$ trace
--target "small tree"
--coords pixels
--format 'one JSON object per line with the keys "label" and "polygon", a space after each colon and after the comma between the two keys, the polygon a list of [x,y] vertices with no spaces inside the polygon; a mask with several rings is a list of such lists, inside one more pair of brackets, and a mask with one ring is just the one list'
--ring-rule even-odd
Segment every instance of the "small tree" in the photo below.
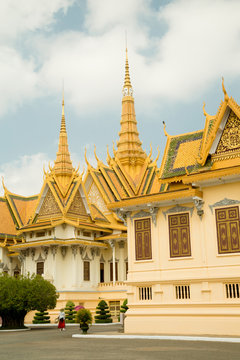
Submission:
{"label": "small tree", "polygon": [[75,323],[75,319],[77,311],[74,310],[75,306],[75,305],[72,301],[68,301],[65,308],[65,315],[66,323]]}
{"label": "small tree", "polygon": [[121,313],[125,313],[128,309],[127,302],[128,304],[128,299],[126,299],[122,302],[124,303],[121,305],[120,311]]}
{"label": "small tree", "polygon": [[101,300],[98,305],[96,309],[97,309],[95,319],[95,323],[112,323],[112,320],[108,305],[107,304],[104,300]]}
{"label": "small tree", "polygon": [[2,329],[7,329],[24,328],[24,319],[27,312],[34,310],[43,311],[49,309],[53,309],[56,305],[57,296],[55,287],[48,280],[44,280],[40,275],[11,277],[5,274],[0,274],[0,315],[2,318]]}
{"label": "small tree", "polygon": [[43,324],[50,323],[50,317],[47,311],[38,311],[40,312],[36,312],[34,318],[32,322],[34,323],[32,324]]}
{"label": "small tree", "polygon": [[85,334],[86,334],[89,328],[89,324],[93,323],[92,322],[92,316],[91,312],[87,309],[79,309],[76,316],[76,322],[79,323],[80,323],[80,327],[84,335]]}

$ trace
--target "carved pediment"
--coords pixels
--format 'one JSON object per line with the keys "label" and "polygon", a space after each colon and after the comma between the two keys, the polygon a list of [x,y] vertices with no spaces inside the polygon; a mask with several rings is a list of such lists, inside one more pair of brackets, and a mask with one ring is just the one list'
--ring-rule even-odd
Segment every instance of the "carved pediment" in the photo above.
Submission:
{"label": "carved pediment", "polygon": [[233,111],[230,111],[230,113],[220,139],[215,153],[213,157],[221,159],[222,158],[227,158],[232,155],[236,154],[236,152],[240,153],[240,120],[237,116]]}
{"label": "carved pediment", "polygon": [[79,191],[77,191],[70,207],[68,211],[69,214],[84,216],[88,215],[82,198]]}
{"label": "carved pediment", "polygon": [[50,216],[57,215],[61,214],[61,211],[57,203],[51,190],[49,188],[46,195],[46,196],[39,211],[39,216]]}

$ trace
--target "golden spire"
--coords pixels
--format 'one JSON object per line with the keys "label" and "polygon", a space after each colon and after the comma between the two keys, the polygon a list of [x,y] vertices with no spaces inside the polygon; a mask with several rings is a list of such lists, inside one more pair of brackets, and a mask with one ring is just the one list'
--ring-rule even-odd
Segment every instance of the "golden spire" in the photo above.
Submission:
{"label": "golden spire", "polygon": [[137,128],[137,123],[135,113],[133,93],[132,87],[130,79],[128,59],[127,48],[126,51],[125,76],[123,88],[122,109],[121,122],[121,129],[119,133],[119,140],[117,143],[117,149],[116,154],[118,158],[121,162],[123,166],[125,166],[130,173],[132,175],[140,170],[147,156],[142,148],[142,144],[139,138],[139,134]]}
{"label": "golden spire", "polygon": [[130,78],[129,68],[128,59],[128,51],[126,47],[126,54],[125,71],[125,76],[123,88],[123,96],[128,96],[128,95],[132,96],[133,92],[131,83]]}
{"label": "golden spire", "polygon": [[63,92],[62,107],[62,112],[61,125],[59,138],[59,142],[57,156],[53,167],[55,174],[60,175],[72,175],[74,169],[73,169],[69,151],[68,149],[68,145],[66,127],[64,109],[64,94]]}

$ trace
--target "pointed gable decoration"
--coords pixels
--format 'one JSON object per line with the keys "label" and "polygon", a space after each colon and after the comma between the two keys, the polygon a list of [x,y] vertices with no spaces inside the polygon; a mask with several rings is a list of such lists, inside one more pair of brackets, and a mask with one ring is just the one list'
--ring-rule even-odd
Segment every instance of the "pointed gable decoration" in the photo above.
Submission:
{"label": "pointed gable decoration", "polygon": [[45,190],[45,193],[43,193],[42,198],[39,205],[39,210],[37,210],[38,215],[38,219],[42,217],[46,217],[50,216],[50,217],[62,215],[62,213],[58,205],[52,192],[49,188],[48,185]]}
{"label": "pointed gable decoration", "polygon": [[206,119],[204,131],[203,135],[203,139],[197,160],[200,165],[204,166],[208,156],[211,155],[213,162],[219,160],[225,160],[230,159],[234,157],[239,157],[239,153],[240,129],[240,108],[239,106],[232,97],[230,99],[224,86],[224,79],[222,79],[222,87],[224,94],[224,99],[221,103],[217,113],[215,116],[211,116],[205,113]]}
{"label": "pointed gable decoration", "polygon": [[67,213],[67,214],[71,215],[80,216],[87,216],[89,212],[87,208],[86,210],[86,201],[84,205],[84,201],[80,193],[80,190],[78,189],[75,195]]}
{"label": "pointed gable decoration", "polygon": [[231,156],[236,150],[240,150],[240,120],[235,113],[231,110],[227,121],[223,131],[219,142],[215,153],[218,157],[220,155]]}

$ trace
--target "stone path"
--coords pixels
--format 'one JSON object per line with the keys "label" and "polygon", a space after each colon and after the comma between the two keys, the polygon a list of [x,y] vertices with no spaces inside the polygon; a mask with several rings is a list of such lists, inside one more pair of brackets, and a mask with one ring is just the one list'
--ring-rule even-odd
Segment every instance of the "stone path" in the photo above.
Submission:
{"label": "stone path", "polygon": [[[168,360],[240,360],[240,344],[236,343],[195,341],[182,341],[158,339],[116,339],[108,337],[106,338],[91,338],[87,336],[80,338],[73,338],[72,335],[80,332],[76,326],[67,327],[66,331],[62,332],[55,328],[35,328],[30,331],[5,333],[0,331],[0,359],[3,360],[124,360],[151,360],[155,359]],[[88,334],[94,335],[112,335],[119,336],[120,325],[114,325],[110,327],[104,326],[92,326]]]}

